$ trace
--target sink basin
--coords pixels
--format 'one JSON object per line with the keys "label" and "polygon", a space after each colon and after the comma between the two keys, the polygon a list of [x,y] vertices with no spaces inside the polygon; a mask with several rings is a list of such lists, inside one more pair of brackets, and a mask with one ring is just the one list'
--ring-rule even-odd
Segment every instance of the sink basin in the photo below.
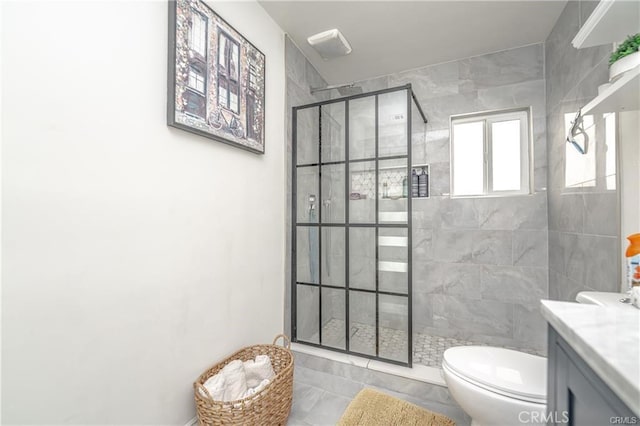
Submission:
{"label": "sink basin", "polygon": [[576,301],[583,304],[590,304],[602,306],[627,306],[631,307],[630,304],[620,302],[620,300],[626,298],[626,294],[622,293],[602,292],[584,291],[577,294]]}

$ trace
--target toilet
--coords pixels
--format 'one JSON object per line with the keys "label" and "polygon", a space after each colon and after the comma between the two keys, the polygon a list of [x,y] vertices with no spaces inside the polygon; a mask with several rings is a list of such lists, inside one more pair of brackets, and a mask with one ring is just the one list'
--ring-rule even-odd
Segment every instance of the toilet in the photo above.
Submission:
{"label": "toilet", "polygon": [[546,358],[504,348],[477,346],[452,347],[444,352],[442,368],[449,391],[458,404],[472,419],[472,426],[513,426],[523,424],[545,424],[546,398]]}
{"label": "toilet", "polygon": [[[452,396],[460,406],[472,419],[472,426],[512,426],[526,424],[546,424],[546,394],[547,362],[546,358],[504,348],[483,346],[459,346],[444,351],[442,367],[445,381]],[[618,293],[590,292],[580,292],[576,298],[577,302],[604,306],[613,305],[618,306],[625,295]]]}

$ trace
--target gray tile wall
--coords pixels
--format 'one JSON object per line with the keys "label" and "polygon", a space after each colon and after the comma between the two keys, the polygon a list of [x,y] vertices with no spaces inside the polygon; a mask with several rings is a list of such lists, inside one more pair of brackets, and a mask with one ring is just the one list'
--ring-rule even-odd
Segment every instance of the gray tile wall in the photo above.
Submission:
{"label": "gray tile wall", "polygon": [[[538,311],[538,300],[548,296],[547,214],[546,182],[547,178],[545,81],[544,76],[544,45],[538,44],[432,66],[359,82],[365,92],[411,83],[429,120],[425,134],[412,138],[419,143],[413,147],[415,164],[431,163],[431,199],[415,200],[413,206],[414,233],[413,332],[427,333],[490,344],[510,346],[543,352],[545,342],[545,324]],[[533,114],[534,156],[534,177],[535,195],[498,198],[449,199],[449,115],[530,106]],[[288,39],[286,46],[288,116],[290,120],[290,107],[316,101],[309,93],[309,87],[325,83],[293,44]],[[289,330],[289,280],[287,286],[285,324]],[[290,150],[288,164],[288,184],[290,193]],[[289,123],[289,150],[291,145],[291,127]]]}
{"label": "gray tile wall", "polygon": [[[284,316],[285,332],[290,336],[291,327],[291,221],[292,181],[291,177],[292,163],[292,107],[316,102],[327,98],[326,92],[315,95],[311,95],[310,91],[311,87],[319,87],[327,85],[325,81],[303,55],[289,37],[285,36],[286,92],[287,162],[287,184],[286,251],[286,264],[285,309]],[[310,324],[310,328],[317,328],[317,324]],[[310,335],[314,333],[309,330]]]}
{"label": "gray tile wall", "polygon": [[549,295],[551,299],[574,300],[577,293],[582,290],[619,291],[619,262],[618,197],[617,190],[606,190],[604,169],[605,151],[603,147],[602,117],[595,117],[596,132],[596,178],[595,187],[578,190],[565,188],[565,155],[566,151],[564,114],[575,112],[597,95],[597,86],[608,81],[608,57],[612,49],[611,45],[576,50],[571,44],[573,38],[598,3],[594,1],[569,1],[545,43],[547,108],[548,170],[549,272]]}
{"label": "gray tile wall", "polygon": [[[545,344],[545,324],[538,311],[539,299],[548,296],[547,211],[546,182],[547,178],[545,81],[544,72],[544,45],[537,44],[524,47],[403,72],[357,83],[367,91],[411,83],[429,121],[426,133],[413,148],[415,164],[429,163],[431,167],[431,198],[414,200],[413,207],[413,331],[491,344],[508,346],[543,352]],[[535,195],[518,197],[450,199],[449,120],[451,115],[531,106],[533,114]]]}
{"label": "gray tile wall", "polygon": [[[546,297],[572,301],[580,290],[617,291],[619,281],[618,193],[604,187],[603,167],[598,167],[596,187],[577,191],[565,188],[565,141],[564,114],[574,112],[597,94],[597,86],[608,81],[607,60],[611,45],[577,50],[571,44],[572,39],[598,2],[570,1],[545,43],[418,69],[360,82],[364,92],[411,83],[430,121],[422,146],[414,146],[414,163],[431,163],[431,199],[414,201],[414,331],[539,350],[544,347],[545,325],[538,312],[537,299]],[[533,106],[535,184],[536,192],[533,196],[487,199],[449,199],[449,115],[522,106]],[[288,156],[287,161],[288,215],[291,201],[291,107],[324,99],[310,94],[309,87],[324,85],[324,81],[288,38],[286,42]],[[288,333],[290,324],[290,277],[287,273],[285,324]],[[603,164],[604,149],[597,150],[597,164]],[[602,117],[596,117],[596,126],[602,126]],[[287,272],[290,268],[290,256],[287,256]]]}

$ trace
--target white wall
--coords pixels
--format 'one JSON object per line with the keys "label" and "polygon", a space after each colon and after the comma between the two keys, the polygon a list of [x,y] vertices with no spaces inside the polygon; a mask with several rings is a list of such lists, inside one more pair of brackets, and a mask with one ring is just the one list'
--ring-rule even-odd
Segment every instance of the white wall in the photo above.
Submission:
{"label": "white wall", "polygon": [[283,33],[257,3],[211,3],[213,8],[263,51],[267,57],[266,155],[260,156],[166,126],[167,10],[166,1],[44,2],[2,2],[2,104],[2,265],[2,424],[185,424],[194,414],[191,383],[206,367],[242,346],[270,341],[283,327],[285,205],[284,50]]}

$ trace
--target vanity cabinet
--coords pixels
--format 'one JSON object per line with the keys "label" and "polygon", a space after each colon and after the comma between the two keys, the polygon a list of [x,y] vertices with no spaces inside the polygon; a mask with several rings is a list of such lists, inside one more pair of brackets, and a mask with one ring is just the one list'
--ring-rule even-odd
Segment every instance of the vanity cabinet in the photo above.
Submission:
{"label": "vanity cabinet", "polygon": [[588,426],[618,424],[631,424],[640,423],[640,419],[629,409],[583,360],[555,330],[551,325],[548,329],[547,415],[548,425],[557,425],[568,424],[578,426]]}

